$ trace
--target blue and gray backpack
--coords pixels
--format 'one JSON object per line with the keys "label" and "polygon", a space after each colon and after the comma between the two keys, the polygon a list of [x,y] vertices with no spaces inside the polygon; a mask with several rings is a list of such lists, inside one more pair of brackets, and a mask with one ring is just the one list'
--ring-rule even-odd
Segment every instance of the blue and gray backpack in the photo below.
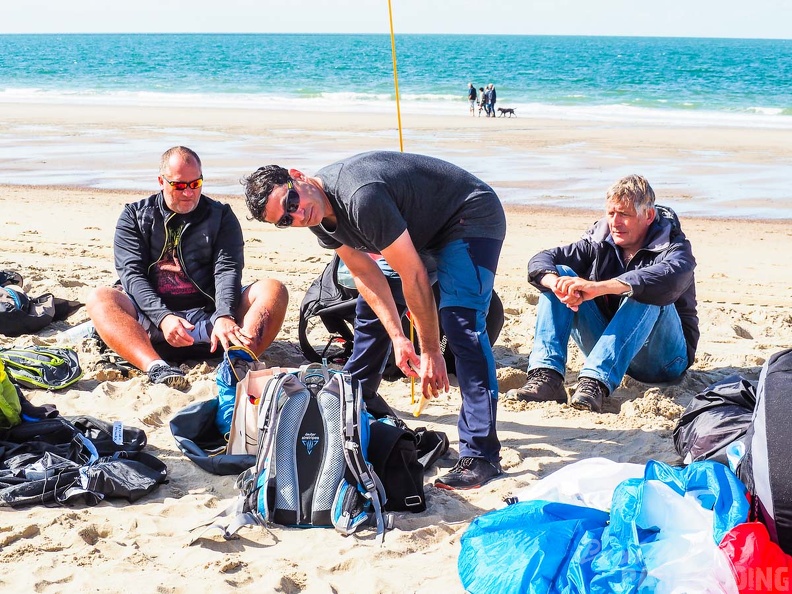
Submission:
{"label": "blue and gray backpack", "polygon": [[392,515],[382,512],[386,499],[384,488],[368,460],[369,420],[360,390],[354,391],[350,374],[329,371],[326,366],[313,366],[298,373],[281,373],[268,381],[260,398],[258,446],[255,465],[240,475],[236,484],[241,492],[235,503],[217,518],[231,518],[226,522],[215,521],[212,526],[222,530],[226,538],[232,538],[242,526],[254,524],[266,527],[271,523],[295,527],[333,527],[346,536],[365,525],[375,525],[380,541],[386,529],[392,527]]}

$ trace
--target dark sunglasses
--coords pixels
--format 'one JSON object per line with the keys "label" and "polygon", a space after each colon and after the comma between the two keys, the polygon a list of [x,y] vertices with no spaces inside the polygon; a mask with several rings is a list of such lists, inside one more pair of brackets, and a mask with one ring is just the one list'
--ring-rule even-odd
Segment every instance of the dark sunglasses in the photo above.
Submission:
{"label": "dark sunglasses", "polygon": [[287,228],[293,224],[294,220],[290,213],[294,213],[298,210],[300,202],[300,197],[298,193],[294,188],[291,179],[287,183],[288,192],[284,204],[284,215],[274,224],[278,228]]}
{"label": "dark sunglasses", "polygon": [[162,179],[166,182],[173,188],[178,191],[183,191],[189,188],[193,190],[197,189],[202,187],[203,181],[202,176],[195,180],[187,182],[181,181],[171,181],[167,179],[163,175]]}

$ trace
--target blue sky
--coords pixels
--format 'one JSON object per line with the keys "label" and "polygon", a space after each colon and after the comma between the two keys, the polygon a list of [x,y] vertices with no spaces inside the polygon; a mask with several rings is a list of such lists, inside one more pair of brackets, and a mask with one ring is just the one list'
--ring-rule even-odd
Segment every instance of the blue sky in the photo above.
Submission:
{"label": "blue sky", "polygon": [[[792,38],[792,0],[456,0],[391,0],[396,33],[472,33],[503,34],[617,35],[778,38]],[[385,33],[389,31],[387,0],[172,0],[128,0],[122,3],[99,0],[4,0],[0,6],[0,33],[141,32],[260,32]]]}

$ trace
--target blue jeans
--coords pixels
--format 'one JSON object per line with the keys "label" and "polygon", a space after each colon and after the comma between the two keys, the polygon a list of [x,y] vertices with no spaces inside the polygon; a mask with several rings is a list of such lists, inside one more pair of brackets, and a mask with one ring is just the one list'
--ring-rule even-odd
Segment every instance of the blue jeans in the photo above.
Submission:
{"label": "blue jeans", "polygon": [[[498,391],[494,358],[486,328],[486,317],[489,307],[502,240],[470,238],[451,242],[434,253],[437,264],[437,277],[440,289],[440,320],[455,358],[457,375],[462,401],[458,422],[460,457],[470,456],[483,458],[496,464],[500,458],[500,443],[496,433],[496,415]],[[357,303],[353,352],[344,369],[360,382],[365,398],[372,398],[382,378],[382,373],[391,349],[390,338],[376,315],[363,298],[359,297]],[[405,308],[399,278],[387,276],[398,309],[401,314]]]}
{"label": "blue jeans", "polygon": [[[619,386],[625,374],[645,383],[661,383],[677,379],[688,368],[687,347],[680,319],[674,305],[660,306],[641,303],[629,297],[623,299],[613,319],[607,320],[593,300],[583,302],[576,313],[559,301],[553,292],[548,291],[541,294],[537,308],[537,318],[533,349],[529,361],[529,369],[550,368],[564,375],[566,366],[568,342],[570,335],[586,356],[586,361],[578,376],[597,379],[607,386],[611,393]],[[576,276],[573,270],[565,266],[557,266],[558,274],[564,276]]]}

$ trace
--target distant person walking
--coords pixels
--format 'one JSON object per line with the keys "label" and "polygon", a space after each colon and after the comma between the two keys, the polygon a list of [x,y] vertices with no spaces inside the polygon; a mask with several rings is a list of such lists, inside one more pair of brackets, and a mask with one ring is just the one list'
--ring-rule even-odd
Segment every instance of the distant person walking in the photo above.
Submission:
{"label": "distant person walking", "polygon": [[496,105],[497,94],[495,89],[494,84],[490,83],[489,88],[489,110],[492,117],[496,117],[496,109],[495,105]]}
{"label": "distant person walking", "polygon": [[482,109],[485,111],[485,115],[489,116],[486,104],[486,96],[484,87],[479,87],[479,107],[478,114],[480,118],[480,116]]}
{"label": "distant person walking", "polygon": [[490,116],[494,117],[494,110],[492,106],[491,93],[491,85],[487,85],[485,88],[484,95],[485,98],[484,103],[486,117],[490,117]]}
{"label": "distant person walking", "polygon": [[473,116],[475,115],[475,111],[477,100],[477,92],[472,82],[468,86],[468,90],[469,110],[471,115]]}

